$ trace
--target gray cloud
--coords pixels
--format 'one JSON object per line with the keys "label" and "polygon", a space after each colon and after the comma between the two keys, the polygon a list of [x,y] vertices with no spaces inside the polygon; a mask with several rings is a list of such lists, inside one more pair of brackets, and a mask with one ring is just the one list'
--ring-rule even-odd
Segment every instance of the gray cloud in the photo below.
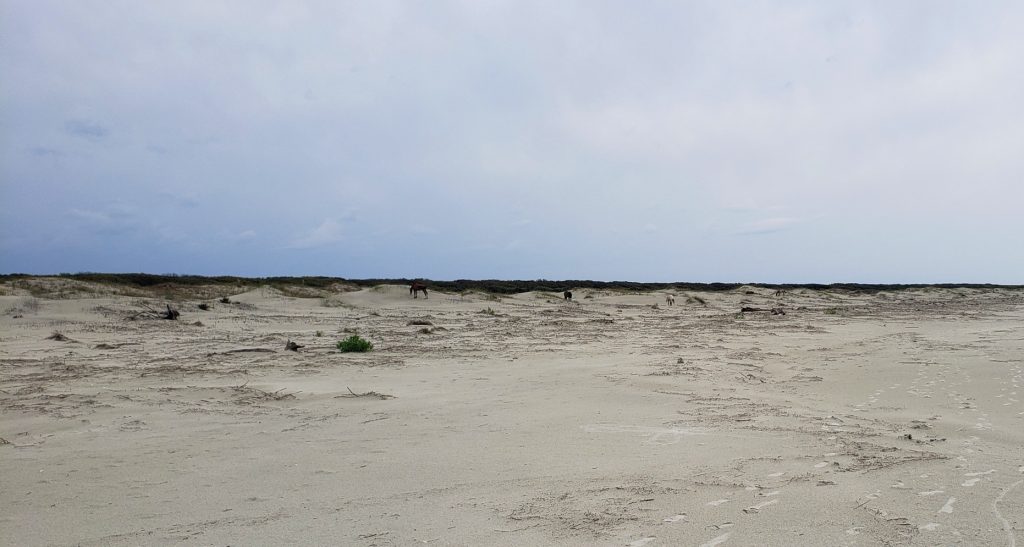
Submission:
{"label": "gray cloud", "polygon": [[188,209],[193,209],[199,207],[200,201],[197,194],[193,192],[183,194],[165,191],[161,191],[158,195],[169,203],[177,207]]}
{"label": "gray cloud", "polygon": [[738,235],[751,235],[773,233],[792,228],[803,220],[789,217],[774,217],[747,223],[734,233]]}
{"label": "gray cloud", "polygon": [[66,155],[59,149],[41,146],[37,146],[32,148],[28,151],[34,156],[39,157],[60,158]]}
{"label": "gray cloud", "polygon": [[107,137],[109,133],[109,129],[103,125],[97,122],[89,120],[67,120],[64,125],[66,132],[74,136],[95,141]]}
{"label": "gray cloud", "polygon": [[70,216],[77,221],[78,228],[85,231],[105,236],[134,234],[144,227],[144,220],[135,206],[121,203],[113,203],[99,209],[72,208],[69,212]]}
{"label": "gray cloud", "polygon": [[326,246],[342,241],[344,238],[342,227],[335,219],[326,219],[319,225],[303,235],[292,240],[288,246],[289,248],[298,249],[307,249]]}
{"label": "gray cloud", "polygon": [[[20,85],[0,88],[4,116],[0,144],[2,263],[16,270],[104,268],[90,257],[107,256],[112,267],[144,252],[155,271],[179,269],[182,262],[202,271],[259,275],[270,273],[453,277],[567,277],[705,280],[1023,281],[1024,255],[1004,252],[1024,230],[1018,204],[1023,202],[1024,74],[1019,69],[1024,8],[1017,3],[823,3],[815,2],[615,4],[586,2],[282,3],[255,7],[247,3],[124,3],[104,6],[43,0],[7,5],[0,26],[7,47],[0,49],[0,72]],[[780,270],[751,267],[765,240],[754,234],[771,234]],[[953,241],[971,240],[971,269],[947,251]],[[118,218],[110,203],[133,203],[134,219]],[[842,240],[843,255],[822,252]],[[62,227],[70,210],[77,234]],[[53,242],[40,260],[39,241]],[[906,242],[881,248],[875,241]]]}

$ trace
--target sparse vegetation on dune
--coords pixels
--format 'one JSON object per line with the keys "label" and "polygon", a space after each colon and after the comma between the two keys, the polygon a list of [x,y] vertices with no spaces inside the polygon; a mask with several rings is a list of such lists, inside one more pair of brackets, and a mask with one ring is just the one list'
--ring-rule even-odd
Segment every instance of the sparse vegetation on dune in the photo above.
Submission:
{"label": "sparse vegetation on dune", "polygon": [[[1023,347],[1014,330],[1024,316],[1024,290],[902,290],[872,294],[800,289],[784,293],[746,285],[729,291],[637,290],[632,287],[581,288],[572,282],[573,302],[554,290],[517,294],[433,291],[429,300],[414,300],[407,286],[392,284],[350,293],[299,285],[284,289],[265,283],[98,287],[112,296],[58,300],[61,288],[96,283],[55,278],[9,281],[0,308],[10,307],[0,348],[0,401],[11,455],[0,473],[18,483],[5,490],[22,520],[46,512],[73,522],[83,504],[51,504],[72,486],[74,500],[105,504],[96,518],[119,519],[119,492],[137,487],[140,479],[158,481],[185,457],[198,473],[219,473],[243,446],[282,446],[297,483],[318,484],[338,472],[350,497],[377,501],[352,508],[353,518],[339,524],[341,543],[373,538],[408,544],[422,540],[487,543],[489,530],[504,530],[519,545],[566,538],[627,543],[666,518],[682,524],[657,528],[667,543],[695,545],[718,535],[727,510],[765,520],[764,528],[785,528],[792,511],[814,510],[813,495],[801,506],[769,506],[735,485],[793,488],[800,494],[828,485],[837,500],[825,517],[837,523],[827,540],[848,538],[849,522],[877,523],[877,534],[888,534],[894,523],[863,518],[864,501],[914,504],[933,481],[911,482],[925,472],[960,476],[954,452],[979,430],[965,427],[958,411],[969,407],[993,412],[991,436],[977,483],[993,468],[1008,477],[1018,443],[1012,418],[1021,410],[996,392],[1022,373],[1015,360]],[[427,453],[452,462],[470,453],[473,465],[442,469],[436,484],[464,483],[455,497],[484,499],[487,527],[478,536],[443,527],[405,536],[378,527],[383,512],[429,518],[434,507],[466,508],[450,503],[452,492],[423,482],[422,473],[394,474],[396,466],[417,467]],[[214,515],[254,495],[278,496],[279,487],[248,471],[217,486],[200,509]],[[146,514],[195,501],[189,490],[152,487],[150,497],[136,500]],[[495,495],[494,477],[506,474],[511,451],[529,468],[530,481],[506,480]],[[61,528],[59,536],[27,531],[19,543],[74,543],[82,533]],[[193,522],[188,515],[178,523],[142,522],[168,534],[142,538],[173,541]],[[579,451],[586,464],[545,474],[553,455]],[[82,490],[58,473],[65,466],[92,470],[80,480],[112,488]],[[305,520],[284,523],[297,528],[337,521],[333,504]],[[945,378],[963,379],[955,401],[930,397]],[[865,495],[893,484],[893,466],[908,483],[886,500]],[[325,464],[323,439],[354,442]],[[939,509],[932,503],[905,518],[925,522]],[[720,510],[707,504],[724,496],[736,498]],[[396,465],[376,465],[374,454],[386,454]],[[1004,382],[969,381],[968,372]],[[100,525],[88,537],[113,537]],[[457,526],[468,529],[480,522],[474,515]],[[177,301],[161,295],[207,294]],[[822,455],[839,438],[846,448]],[[345,469],[357,469],[360,480],[346,480]],[[285,502],[305,499],[300,487]],[[317,300],[292,297],[323,292]],[[896,386],[894,376],[916,382]]]}
{"label": "sparse vegetation on dune", "polygon": [[373,344],[370,342],[357,335],[354,334],[348,338],[337,343],[337,347],[342,353],[353,352],[370,352],[373,348]]}
{"label": "sparse vegetation on dune", "polygon": [[[66,273],[49,276],[36,276],[16,273],[0,275],[0,282],[13,289],[21,288],[34,296],[45,298],[59,298],[62,291],[50,282],[38,280],[61,280],[82,282],[74,288],[64,288],[64,295],[93,291],[101,293],[117,286],[118,295],[130,289],[140,293],[133,296],[157,296],[171,300],[194,298],[210,298],[209,291],[218,290],[223,294],[223,288],[230,286],[234,292],[244,292],[265,285],[278,289],[287,296],[304,297],[322,297],[330,293],[339,293],[384,285],[410,285],[414,280],[405,278],[391,279],[351,279],[319,276],[250,278],[233,276],[160,275],[141,273],[86,273]],[[706,292],[717,292],[737,290],[748,291],[752,289],[783,290],[807,289],[839,291],[855,293],[872,293],[910,289],[927,290],[939,288],[954,289],[971,289],[1024,288],[1018,285],[972,284],[857,284],[853,283],[819,284],[699,283],[680,282],[668,283],[651,283],[620,281],[566,280],[479,280],[459,279],[446,281],[429,280],[428,285],[433,289],[449,292],[479,291],[487,294],[504,295],[533,291],[559,294],[567,287],[582,289],[625,291],[659,291],[664,290]]]}

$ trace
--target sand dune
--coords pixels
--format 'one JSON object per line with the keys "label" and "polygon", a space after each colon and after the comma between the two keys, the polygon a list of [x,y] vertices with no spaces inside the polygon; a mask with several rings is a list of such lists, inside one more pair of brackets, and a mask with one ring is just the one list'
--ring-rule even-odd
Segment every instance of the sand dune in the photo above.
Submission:
{"label": "sand dune", "polygon": [[[1003,289],[915,289],[867,294],[799,289],[780,295],[756,286],[715,293],[674,292],[677,305],[667,306],[664,294],[574,289],[573,303],[556,293],[533,292],[504,297],[475,292],[410,298],[407,286],[385,286],[298,298],[288,291],[263,288],[227,295],[233,303],[221,304],[215,289],[170,301],[182,312],[178,322],[137,316],[146,306],[160,310],[168,300],[116,288],[61,286],[59,298],[40,298],[8,286],[0,303],[0,500],[0,542],[11,545],[272,544],[405,545],[816,545],[939,544],[1012,545],[1024,538],[1024,293]],[[334,343],[356,332],[375,344],[370,354],[341,354]],[[743,307],[783,308],[787,314],[737,313]],[[305,346],[298,352],[284,351],[288,339]]]}

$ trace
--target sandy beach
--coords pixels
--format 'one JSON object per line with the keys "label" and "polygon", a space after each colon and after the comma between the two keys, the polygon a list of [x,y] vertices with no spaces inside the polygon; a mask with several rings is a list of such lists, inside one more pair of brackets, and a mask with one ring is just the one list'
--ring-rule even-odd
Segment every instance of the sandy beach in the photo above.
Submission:
{"label": "sandy beach", "polygon": [[[2,284],[0,342],[0,543],[8,545],[571,545],[1024,545],[1024,292],[1005,289],[911,289],[870,293],[798,289],[779,294],[759,286],[719,292],[636,292],[575,289],[572,303],[553,292],[499,296],[477,292],[411,298],[406,286],[385,285],[353,290],[198,287],[169,293],[56,279],[30,279]],[[355,332],[375,344],[370,353],[341,353],[334,345]],[[176,322],[154,317],[168,302],[182,313]],[[303,346],[298,352],[284,350],[289,339]],[[786,310],[739,313],[742,307]]]}

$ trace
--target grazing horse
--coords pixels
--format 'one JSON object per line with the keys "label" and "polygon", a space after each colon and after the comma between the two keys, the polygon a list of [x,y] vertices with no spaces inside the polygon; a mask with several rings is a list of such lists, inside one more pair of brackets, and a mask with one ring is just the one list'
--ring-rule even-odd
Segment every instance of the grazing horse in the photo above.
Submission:
{"label": "grazing horse", "polygon": [[674,295],[668,294],[665,296],[666,304],[670,306],[674,305],[675,301],[675,299]]}
{"label": "grazing horse", "polygon": [[417,281],[413,281],[410,287],[410,294],[414,296],[414,298],[418,298],[418,294],[421,290],[423,293],[425,298],[428,298],[427,286],[425,283]]}
{"label": "grazing horse", "polygon": [[567,290],[563,293],[563,295],[565,300],[570,301],[572,301],[572,292]]}

